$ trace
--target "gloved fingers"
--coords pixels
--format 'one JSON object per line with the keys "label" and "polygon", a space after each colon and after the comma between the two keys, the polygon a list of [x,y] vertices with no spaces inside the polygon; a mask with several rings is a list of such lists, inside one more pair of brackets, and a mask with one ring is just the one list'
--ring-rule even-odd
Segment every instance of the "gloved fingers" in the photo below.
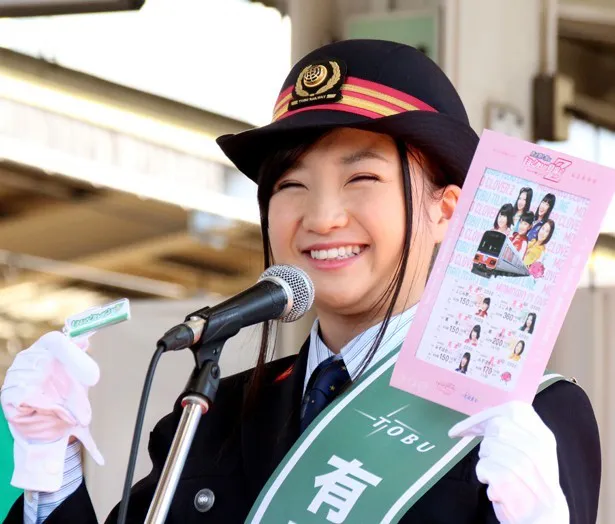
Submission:
{"label": "gloved fingers", "polygon": [[104,465],[104,459],[93,439],[92,435],[87,427],[76,427],[70,433],[77,438],[87,450],[90,454],[95,462],[99,465]]}
{"label": "gloved fingers", "polygon": [[85,426],[90,424],[92,417],[91,407],[87,395],[87,390],[79,384],[75,383],[69,390],[69,396],[65,398],[58,394],[56,389],[45,394],[41,391],[31,393],[16,391],[7,391],[7,395],[3,394],[2,403],[7,419],[12,420],[17,413],[27,414],[36,413],[60,419],[71,425],[81,425]]}
{"label": "gloved fingers", "polygon": [[48,417],[43,417],[33,416],[28,419],[14,420],[10,422],[23,438],[33,441],[52,441],[56,439],[61,435],[65,434],[69,427],[69,425],[62,421]]}
{"label": "gloved fingers", "polygon": [[4,382],[2,386],[2,393],[10,389],[18,387],[22,388],[35,385],[41,382],[45,375],[45,370],[53,359],[49,355],[48,358],[37,358],[36,360],[22,359],[15,359],[13,363],[6,373]]}
{"label": "gloved fingers", "polygon": [[497,519],[500,524],[516,524],[514,520],[512,515],[507,511],[506,505],[499,502],[492,502],[495,514]]}
{"label": "gloved fingers", "polygon": [[553,434],[542,421],[530,404],[517,401],[513,401],[484,410],[461,421],[452,427],[449,431],[449,437],[480,436],[495,436],[512,431],[516,427],[535,438],[555,441]]}
{"label": "gloved fingers", "polygon": [[48,364],[54,357],[42,347],[34,347],[21,351],[16,355],[7,372],[6,377],[17,372],[26,372],[35,373],[44,370]]}
{"label": "gloved fingers", "polygon": [[500,524],[506,522],[513,524],[532,523],[532,520],[527,520],[528,515],[533,515],[542,504],[540,497],[534,493],[521,483],[505,468],[487,461],[481,461],[477,466],[477,474],[487,486],[486,495],[492,503]]}
{"label": "gloved fingers", "polygon": [[489,422],[498,417],[506,416],[506,410],[500,405],[483,410],[457,423],[450,429],[448,434],[450,438],[472,436],[484,436],[486,428]]}
{"label": "gloved fingers", "polygon": [[506,449],[514,449],[526,456],[532,463],[542,466],[557,464],[557,456],[555,439],[544,438],[540,439],[535,437],[523,428],[505,419],[492,420],[493,427],[490,426],[487,430],[479,451],[479,456],[487,456],[491,446],[498,445],[506,446]]}
{"label": "gloved fingers", "polygon": [[86,352],[81,349],[63,333],[57,331],[53,331],[42,336],[35,344],[46,348],[56,359],[60,361],[71,376],[86,386],[93,386],[98,382],[100,373],[98,365]]}
{"label": "gloved fingers", "polygon": [[522,492],[542,498],[548,498],[559,489],[559,477],[557,464],[554,466],[544,461],[538,461],[524,450],[513,447],[494,440],[489,439],[482,442],[479,453],[481,457],[477,466],[477,477],[480,469],[481,477],[490,479],[491,483],[500,485],[505,484],[515,492]]}
{"label": "gloved fingers", "polygon": [[71,414],[71,412],[61,405],[53,405],[49,407],[43,407],[33,408],[28,406],[22,412],[20,407],[20,416],[12,417],[11,421],[18,420],[24,420],[31,416],[36,415],[52,419],[58,419],[63,421],[69,425],[74,425],[78,424],[78,420]]}

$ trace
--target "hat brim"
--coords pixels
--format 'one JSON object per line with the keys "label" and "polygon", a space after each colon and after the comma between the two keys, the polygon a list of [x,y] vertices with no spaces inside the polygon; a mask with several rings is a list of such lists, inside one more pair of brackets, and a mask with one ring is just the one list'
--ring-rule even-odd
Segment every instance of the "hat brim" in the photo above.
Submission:
{"label": "hat brim", "polygon": [[218,145],[239,170],[256,183],[260,168],[265,159],[279,146],[280,139],[306,131],[321,130],[325,132],[334,128],[347,127],[385,134],[405,141],[419,149],[448,173],[457,183],[462,184],[470,165],[480,138],[471,127],[446,115],[424,111],[410,111],[376,119],[369,119],[363,116],[341,111],[321,110],[314,110],[299,113],[265,126],[236,134],[224,135],[217,139]]}

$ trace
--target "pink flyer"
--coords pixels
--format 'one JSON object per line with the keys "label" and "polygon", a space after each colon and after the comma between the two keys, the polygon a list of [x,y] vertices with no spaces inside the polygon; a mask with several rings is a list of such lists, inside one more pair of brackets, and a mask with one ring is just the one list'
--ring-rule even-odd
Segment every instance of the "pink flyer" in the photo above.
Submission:
{"label": "pink flyer", "polygon": [[470,415],[485,408],[513,400],[532,402],[585,265],[591,253],[615,188],[615,170],[585,161],[491,131],[484,131],[446,237],[442,244],[425,291],[393,372],[392,386]]}

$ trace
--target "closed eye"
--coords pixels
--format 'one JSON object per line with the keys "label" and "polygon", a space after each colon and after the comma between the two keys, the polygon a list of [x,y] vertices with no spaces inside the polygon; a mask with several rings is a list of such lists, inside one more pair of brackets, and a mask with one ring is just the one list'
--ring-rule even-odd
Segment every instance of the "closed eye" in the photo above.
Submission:
{"label": "closed eye", "polygon": [[365,174],[361,174],[351,178],[348,182],[349,183],[361,181],[379,181],[380,179],[379,177],[375,175]]}
{"label": "closed eye", "polygon": [[305,185],[298,182],[290,181],[284,181],[277,185],[277,186],[274,191],[275,192],[281,191],[281,190],[294,187],[297,188],[305,187]]}

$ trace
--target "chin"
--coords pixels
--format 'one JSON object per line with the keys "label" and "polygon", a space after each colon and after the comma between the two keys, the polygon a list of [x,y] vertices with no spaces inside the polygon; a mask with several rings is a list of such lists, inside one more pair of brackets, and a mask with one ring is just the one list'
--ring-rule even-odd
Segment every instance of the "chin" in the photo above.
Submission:
{"label": "chin", "polygon": [[330,289],[324,292],[319,292],[316,286],[315,300],[314,305],[318,309],[333,311],[337,313],[350,315],[364,313],[367,308],[365,305],[364,295],[356,290],[351,290],[350,292],[340,293]]}

